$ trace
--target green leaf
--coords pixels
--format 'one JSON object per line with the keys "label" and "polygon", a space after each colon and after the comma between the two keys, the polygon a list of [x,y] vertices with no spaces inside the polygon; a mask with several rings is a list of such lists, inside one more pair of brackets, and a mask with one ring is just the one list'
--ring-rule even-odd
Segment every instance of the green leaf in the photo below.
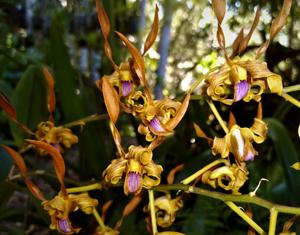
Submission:
{"label": "green leaf", "polygon": [[[4,180],[8,175],[13,163],[13,162],[11,158],[5,150],[2,150],[4,149],[0,147],[0,163],[1,161],[0,168],[0,182]],[[0,189],[1,191],[1,186]]]}
{"label": "green leaf", "polygon": [[300,187],[299,189],[300,181],[299,172],[293,170],[290,166],[296,162],[300,161],[299,156],[291,139],[288,132],[285,128],[284,125],[275,119],[271,118],[264,120],[267,122],[269,129],[269,136],[273,142],[276,153],[277,158],[281,161],[281,164],[285,174],[285,178],[289,189],[289,198],[294,205],[300,205],[299,199],[300,197]]}
{"label": "green leaf", "polygon": [[0,230],[2,233],[3,231],[5,235],[26,235],[26,232],[24,230],[14,227],[13,227],[6,225],[0,225]]}
{"label": "green leaf", "polygon": [[70,58],[68,52],[68,50],[64,42],[64,34],[62,22],[64,22],[63,15],[57,12],[53,15],[52,21],[52,25],[50,31],[50,40],[49,45],[48,56],[50,60],[50,65],[54,72],[55,86],[57,100],[62,110],[63,115],[65,121],[69,122],[84,117],[84,107],[80,95],[79,96],[80,90],[77,85],[78,81],[76,80],[78,77],[75,71],[70,62]]}
{"label": "green leaf", "polygon": [[0,184],[0,208],[4,206],[10,198],[14,191],[15,191],[16,187],[12,184],[8,182],[4,181],[3,180]]}
{"label": "green leaf", "polygon": [[[20,123],[24,124],[30,128],[31,130],[35,130],[36,126],[42,121],[48,120],[47,99],[47,89],[45,81],[40,66],[36,65],[30,65],[24,73],[12,95],[12,102],[17,112],[17,119]],[[23,143],[24,137],[24,132],[19,129],[19,127],[14,124],[11,124],[11,128],[13,136],[17,145],[19,146]]]}

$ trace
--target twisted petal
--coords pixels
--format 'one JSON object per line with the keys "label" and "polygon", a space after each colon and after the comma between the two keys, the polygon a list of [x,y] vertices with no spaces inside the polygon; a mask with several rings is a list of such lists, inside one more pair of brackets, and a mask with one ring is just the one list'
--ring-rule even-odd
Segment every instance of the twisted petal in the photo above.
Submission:
{"label": "twisted petal", "polygon": [[69,148],[74,144],[78,143],[78,137],[72,133],[73,132],[69,129],[68,128],[56,127],[55,130],[58,142],[63,144],[66,148]]}
{"label": "twisted petal", "polygon": [[[176,213],[181,207],[182,209],[183,204],[182,200],[179,198],[172,199],[169,195],[167,196],[163,196],[156,199],[154,203],[157,220],[158,225],[162,227],[167,227],[171,226],[175,219]],[[148,205],[148,209],[149,211],[149,207]]]}
{"label": "twisted petal", "polygon": [[129,155],[138,161],[143,165],[145,165],[149,164],[152,160],[152,158],[153,154],[151,149],[142,147],[143,146],[136,146],[132,145],[128,148],[129,152]]}
{"label": "twisted petal", "polygon": [[92,214],[93,210],[98,204],[98,200],[96,199],[91,198],[88,194],[89,193],[84,193],[76,195],[73,194],[69,195],[69,198],[75,203],[78,208],[86,214]]}
{"label": "twisted petal", "polygon": [[228,138],[226,136],[223,138],[215,137],[213,141],[212,152],[215,155],[220,154],[222,158],[224,158],[228,157],[229,153]]}
{"label": "twisted petal", "polygon": [[143,173],[143,186],[148,189],[154,186],[156,186],[160,184],[160,180],[161,180],[160,176],[163,169],[161,165],[158,165],[153,162],[150,162],[148,165],[144,166]]}
{"label": "twisted petal", "polygon": [[249,90],[249,85],[247,81],[243,80],[244,81],[241,81],[235,84],[234,93],[235,91],[234,97],[234,101],[237,102],[243,99],[247,94]]}
{"label": "twisted petal", "polygon": [[267,125],[263,120],[256,118],[255,117],[253,125],[250,128],[250,130],[254,133],[253,138],[256,143],[263,143],[266,138],[268,129]]}
{"label": "twisted petal", "polygon": [[103,173],[103,177],[104,176],[106,181],[112,183],[112,184],[116,184],[120,181],[122,177],[125,172],[126,168],[127,160],[125,159],[119,158],[121,159],[116,159],[112,160],[111,164],[109,165]]}

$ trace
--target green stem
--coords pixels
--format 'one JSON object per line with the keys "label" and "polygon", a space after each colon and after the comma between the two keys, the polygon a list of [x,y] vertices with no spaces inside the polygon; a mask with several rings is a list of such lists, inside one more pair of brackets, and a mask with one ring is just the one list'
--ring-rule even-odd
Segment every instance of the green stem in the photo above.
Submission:
{"label": "green stem", "polygon": [[221,163],[227,164],[227,160],[223,159],[219,159],[214,161],[202,168],[198,171],[181,181],[181,183],[186,185],[190,183],[196,179],[201,175],[211,168]]}
{"label": "green stem", "polygon": [[281,97],[282,97],[287,101],[291,103],[297,107],[300,108],[300,101],[299,101],[293,97],[286,93],[282,92]]}
{"label": "green stem", "polygon": [[95,183],[93,184],[84,186],[69,188],[67,190],[68,193],[72,193],[85,192],[95,190],[101,190],[102,188],[102,184],[100,183]]}
{"label": "green stem", "polygon": [[217,192],[207,190],[196,187],[191,186],[182,184],[175,184],[171,185],[160,185],[152,188],[153,190],[158,191],[167,191],[171,190],[178,191],[184,191],[188,193],[192,193],[219,200],[225,202],[230,201],[234,202],[247,203],[254,204],[265,208],[270,210],[272,208],[276,208],[277,211],[281,213],[293,214],[300,215],[300,207],[293,207],[277,204],[271,202],[256,196],[250,196],[249,194],[241,195],[236,195],[228,194]]}
{"label": "green stem", "polygon": [[300,84],[296,84],[298,85],[288,86],[290,87],[285,87],[283,88],[283,92],[287,93],[292,92],[299,91],[300,89]]}
{"label": "green stem", "polygon": [[68,123],[63,125],[63,127],[69,128],[74,126],[78,126],[78,125],[82,126],[86,124],[88,122],[96,121],[100,120],[105,119],[107,118],[107,114],[95,114],[88,116],[78,120]]}
{"label": "green stem", "polygon": [[211,100],[207,100],[207,102],[211,110],[215,116],[222,128],[226,134],[229,132],[229,131],[226,125],[225,124],[224,120],[223,120],[214,104]]}
{"label": "green stem", "polygon": [[276,230],[277,218],[278,212],[276,208],[274,207],[275,208],[271,208],[270,211],[270,218],[269,227],[269,231],[268,235],[275,235]]}
{"label": "green stem", "polygon": [[148,190],[149,199],[150,209],[151,222],[152,226],[152,231],[153,235],[154,235],[158,232],[157,227],[156,217],[155,213],[154,200],[154,194],[153,190]]}
{"label": "green stem", "polygon": [[101,217],[95,207],[93,210],[93,215],[96,220],[98,223],[101,229],[102,230],[104,231],[106,227]]}
{"label": "green stem", "polygon": [[237,206],[236,206],[233,202],[229,201],[224,203],[228,206],[237,214],[246,222],[261,235],[266,235],[266,232],[255,222],[245,213]]}

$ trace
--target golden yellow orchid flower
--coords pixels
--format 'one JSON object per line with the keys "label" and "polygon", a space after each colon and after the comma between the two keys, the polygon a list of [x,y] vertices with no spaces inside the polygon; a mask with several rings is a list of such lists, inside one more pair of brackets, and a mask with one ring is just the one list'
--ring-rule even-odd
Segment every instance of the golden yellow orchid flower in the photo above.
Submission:
{"label": "golden yellow orchid flower", "polygon": [[[157,224],[161,227],[167,227],[171,226],[175,219],[177,211],[183,207],[183,202],[181,198],[182,197],[179,197],[172,199],[169,193],[164,196],[162,196],[155,199],[154,203],[156,218]],[[145,213],[150,211],[150,205],[144,208]]]}
{"label": "golden yellow orchid flower", "polygon": [[228,191],[232,191],[233,194],[240,194],[239,190],[244,184],[247,181],[249,172],[247,171],[246,166],[244,163],[240,166],[233,164],[231,165],[229,161],[225,160],[225,165],[216,167],[209,170],[204,173],[201,177],[201,182],[205,184],[209,184],[211,187],[215,188],[220,187]]}
{"label": "golden yellow orchid flower", "polygon": [[73,228],[73,227],[69,219],[69,214],[75,211],[80,210],[89,215],[92,214],[94,208],[98,205],[98,201],[89,197],[90,196],[86,193],[76,195],[74,194],[68,194],[67,197],[60,194],[56,196],[51,200],[42,202],[43,208],[47,211],[51,218],[51,222],[50,229],[59,231],[61,233],[65,234],[69,234],[78,233],[80,230],[80,228]]}
{"label": "golden yellow orchid flower", "polygon": [[106,181],[112,184],[117,184],[124,178],[124,191],[127,196],[129,193],[133,193],[136,195],[140,193],[142,187],[150,188],[159,184],[160,182],[160,175],[163,170],[161,166],[154,163],[152,159],[152,150],[141,146],[135,146],[131,145],[128,149],[129,152],[117,159],[112,160],[111,164],[109,165],[103,173]]}
{"label": "golden yellow orchid flower", "polygon": [[232,52],[231,57],[227,55],[225,43],[225,37],[221,25],[225,14],[226,0],[212,0],[212,6],[218,21],[217,39],[221,49],[223,52],[226,60],[226,64],[214,70],[207,75],[205,79],[207,89],[206,93],[213,99],[224,103],[230,105],[234,102],[242,100],[246,101],[246,102],[251,100],[260,101],[261,97],[261,94],[267,92],[281,95],[282,89],[282,80],[281,76],[270,71],[267,67],[267,63],[263,62],[257,60],[267,49],[271,41],[284,25],[288,16],[292,2],[291,0],[284,0],[283,6],[281,11],[271,25],[269,39],[257,50],[255,59],[251,60],[246,60],[236,56],[240,55],[244,52],[253,33],[258,24],[260,16],[260,9],[257,10],[252,26],[247,35],[244,35],[243,28],[239,33],[232,46]]}
{"label": "golden yellow orchid flower", "polygon": [[[53,122],[49,121],[45,122],[41,122],[38,126],[37,130],[35,134],[36,139],[52,145],[62,151],[62,144],[65,148],[69,148],[74,144],[78,143],[78,137],[72,133],[70,129],[62,127],[55,127]],[[45,151],[44,154],[46,153]]]}

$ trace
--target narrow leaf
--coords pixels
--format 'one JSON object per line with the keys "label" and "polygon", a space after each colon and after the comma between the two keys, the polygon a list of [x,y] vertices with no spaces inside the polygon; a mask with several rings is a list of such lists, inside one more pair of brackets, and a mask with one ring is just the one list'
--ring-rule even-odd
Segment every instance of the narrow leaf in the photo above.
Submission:
{"label": "narrow leaf", "polygon": [[190,93],[188,93],[183,101],[176,114],[174,118],[173,118],[165,125],[167,130],[173,130],[179,123],[183,117],[187,110],[189,104],[190,98]]}
{"label": "narrow leaf", "polygon": [[10,104],[10,103],[2,92],[0,92],[0,106],[3,110],[10,118],[15,119],[16,119],[17,115],[16,117],[16,111],[12,104]]}
{"label": "narrow leaf", "polygon": [[65,165],[64,160],[60,152],[56,148],[51,145],[41,141],[33,140],[26,139],[27,142],[33,145],[46,151],[52,158],[52,159],[57,177],[61,185],[61,190],[64,195],[66,195],[65,184],[64,186],[65,169]]}
{"label": "narrow leaf", "polygon": [[47,83],[48,91],[48,108],[50,116],[49,120],[53,121],[53,118],[52,113],[54,112],[56,101],[55,96],[54,85],[54,81],[53,77],[47,68],[47,67],[44,66],[43,69],[43,73]]}
{"label": "narrow leaf", "polygon": [[145,55],[145,54],[153,44],[154,43],[158,33],[158,28],[159,24],[158,13],[159,10],[157,4],[156,6],[155,13],[152,28],[147,37],[145,42],[144,47],[143,55]]}
{"label": "narrow leaf", "polygon": [[212,8],[218,20],[218,23],[221,24],[223,20],[225,15],[226,5],[226,0],[212,0]]}
{"label": "narrow leaf", "polygon": [[118,118],[120,109],[119,105],[120,101],[119,97],[116,91],[112,85],[109,80],[110,79],[109,77],[105,75],[102,79],[102,90],[104,98],[104,102],[107,109],[108,114],[113,123],[117,123],[116,122]]}
{"label": "narrow leaf", "polygon": [[8,146],[2,145],[1,146],[11,157],[14,161],[18,168],[25,181],[25,183],[27,187],[35,197],[42,201],[45,200],[45,199],[42,192],[40,190],[37,185],[36,185],[29,179],[26,165],[21,155],[17,152]]}

